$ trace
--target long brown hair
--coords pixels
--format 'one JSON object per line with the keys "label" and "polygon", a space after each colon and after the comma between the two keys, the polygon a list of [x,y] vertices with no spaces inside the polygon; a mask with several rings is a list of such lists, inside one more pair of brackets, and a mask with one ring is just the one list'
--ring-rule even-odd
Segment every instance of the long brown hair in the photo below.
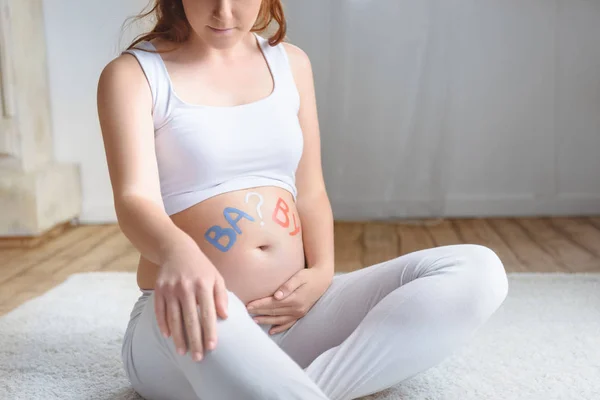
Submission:
{"label": "long brown hair", "polygon": [[[140,35],[131,43],[128,49],[130,49],[142,41],[149,41],[153,39],[158,38],[177,44],[187,40],[191,32],[191,27],[186,17],[181,0],[154,0],[154,5],[150,10],[133,17],[133,21],[140,20],[152,15],[156,18],[156,23],[153,29],[149,32]],[[284,40],[286,35],[287,27],[282,5],[280,0],[263,0],[257,18],[251,32],[264,32],[274,20],[278,25],[277,31],[268,39],[270,46],[275,46]]]}

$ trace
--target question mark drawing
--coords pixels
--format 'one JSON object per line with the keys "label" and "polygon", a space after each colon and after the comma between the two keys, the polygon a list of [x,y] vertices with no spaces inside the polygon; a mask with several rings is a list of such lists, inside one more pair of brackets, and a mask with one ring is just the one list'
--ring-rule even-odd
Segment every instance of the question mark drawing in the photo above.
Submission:
{"label": "question mark drawing", "polygon": [[264,201],[263,197],[259,193],[253,192],[248,192],[245,198],[245,202],[248,203],[250,197],[252,196],[256,196],[259,198],[259,202],[257,205],[256,209],[259,216],[261,220],[260,225],[262,226],[264,225],[262,214],[260,208],[262,205]]}

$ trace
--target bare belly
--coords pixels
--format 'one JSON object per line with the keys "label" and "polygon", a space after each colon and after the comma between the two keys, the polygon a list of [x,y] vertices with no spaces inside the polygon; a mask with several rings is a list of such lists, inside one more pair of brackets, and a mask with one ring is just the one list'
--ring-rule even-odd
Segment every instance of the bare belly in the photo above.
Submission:
{"label": "bare belly", "polygon": [[[175,224],[194,239],[197,244],[223,276],[228,290],[232,291],[245,303],[260,298],[272,295],[280,285],[305,266],[304,252],[300,222],[292,195],[282,188],[268,186],[225,193],[206,200],[186,210],[171,216]],[[137,282],[141,289],[153,289],[159,266],[141,257],[137,273]]]}

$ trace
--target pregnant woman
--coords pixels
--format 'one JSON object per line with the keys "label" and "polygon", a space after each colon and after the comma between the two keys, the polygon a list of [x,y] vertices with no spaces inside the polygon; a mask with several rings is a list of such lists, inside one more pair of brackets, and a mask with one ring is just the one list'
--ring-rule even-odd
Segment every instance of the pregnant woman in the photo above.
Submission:
{"label": "pregnant woman", "polygon": [[[333,216],[321,169],[320,137],[311,65],[303,50],[283,42],[286,25],[280,0],[157,0],[149,13],[156,17],[156,26],[105,67],[98,83],[98,109],[118,220],[125,235],[141,253],[136,280],[142,292],[132,311],[123,342],[122,361],[133,388],[147,400],[268,400],[353,399],[388,388],[433,366],[467,342],[504,301],[508,288],[504,268],[493,250],[477,245],[444,246],[415,252],[346,274],[334,276]],[[258,35],[274,20],[278,31],[266,39]]]}

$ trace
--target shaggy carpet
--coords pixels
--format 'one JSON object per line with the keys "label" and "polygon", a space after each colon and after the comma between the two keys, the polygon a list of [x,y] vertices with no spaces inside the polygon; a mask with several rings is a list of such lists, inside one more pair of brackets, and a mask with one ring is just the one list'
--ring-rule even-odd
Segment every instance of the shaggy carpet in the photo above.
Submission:
{"label": "shaggy carpet", "polygon": [[[503,305],[477,333],[472,341],[436,366],[388,390],[363,398],[370,400],[472,400],[547,400],[554,399],[569,400],[600,399],[600,274],[509,274],[509,294]],[[131,307],[139,295],[133,273],[100,272],[76,274],[41,296],[27,302],[0,319],[0,400],[36,399],[45,400],[59,399],[63,400],[78,399],[127,400],[142,399],[132,391],[122,369],[120,358],[120,347]]]}

